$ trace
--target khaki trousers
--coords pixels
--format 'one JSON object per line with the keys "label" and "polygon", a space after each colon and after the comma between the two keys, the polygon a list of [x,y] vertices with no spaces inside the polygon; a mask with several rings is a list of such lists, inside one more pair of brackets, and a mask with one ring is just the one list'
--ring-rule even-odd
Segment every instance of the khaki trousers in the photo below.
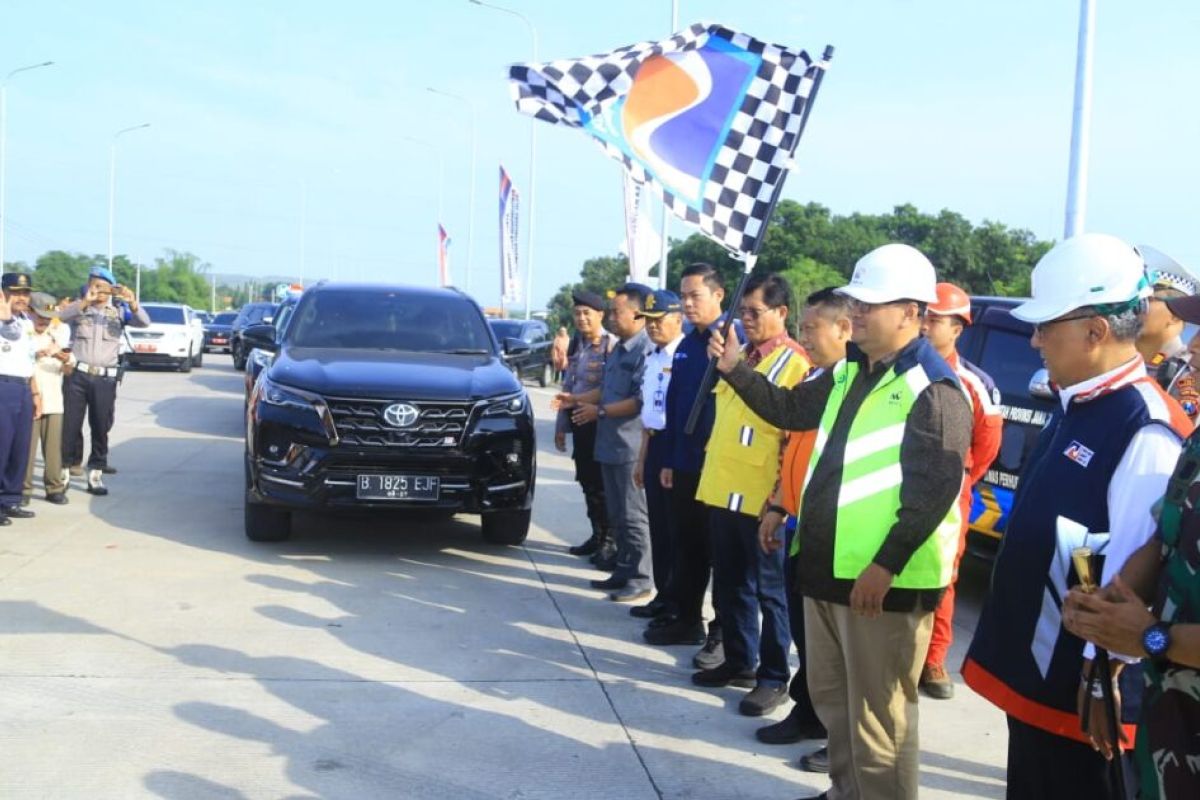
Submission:
{"label": "khaki trousers", "polygon": [[33,421],[30,451],[24,484],[24,497],[31,497],[33,490],[35,461],[40,443],[44,459],[43,483],[47,494],[63,493],[67,487],[63,479],[62,446],[63,414],[50,414]]}
{"label": "khaki trousers", "polygon": [[916,800],[919,782],[918,683],[930,639],[933,621],[933,612],[885,612],[876,620],[855,615],[848,606],[805,598],[804,605],[808,686],[816,713],[827,729],[832,787],[827,796],[832,800]]}

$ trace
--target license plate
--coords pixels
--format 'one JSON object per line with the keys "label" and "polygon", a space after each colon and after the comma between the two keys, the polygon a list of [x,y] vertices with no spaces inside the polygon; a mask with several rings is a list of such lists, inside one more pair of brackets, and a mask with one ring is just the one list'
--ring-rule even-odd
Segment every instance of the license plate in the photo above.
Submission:
{"label": "license plate", "polygon": [[157,352],[157,347],[153,344],[136,344],[134,348],[135,352],[142,353],[153,353]]}
{"label": "license plate", "polygon": [[211,340],[213,344],[227,344],[227,339],[220,337],[215,337]]}
{"label": "license plate", "polygon": [[440,479],[435,476],[385,475],[373,474],[371,475],[359,475],[357,481],[357,498],[364,499],[405,500],[438,500]]}

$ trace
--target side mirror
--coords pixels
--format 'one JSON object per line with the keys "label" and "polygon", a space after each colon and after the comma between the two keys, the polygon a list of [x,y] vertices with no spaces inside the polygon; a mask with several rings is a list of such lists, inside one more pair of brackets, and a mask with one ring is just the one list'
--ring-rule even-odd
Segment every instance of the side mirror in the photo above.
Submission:
{"label": "side mirror", "polygon": [[274,326],[270,324],[262,323],[248,326],[242,330],[243,341],[251,348],[256,348],[270,352],[274,352],[278,349],[275,337],[276,333]]}
{"label": "side mirror", "polygon": [[262,318],[261,323],[265,325],[269,325],[273,324],[274,320],[274,315],[267,315]]}
{"label": "side mirror", "polygon": [[506,356],[514,356],[526,354],[530,352],[530,346],[522,340],[518,338],[506,337],[503,342],[503,349]]}
{"label": "side mirror", "polygon": [[1028,388],[1028,392],[1031,397],[1038,399],[1053,400],[1055,395],[1051,387],[1047,368],[1039,368],[1033,375],[1030,380]]}

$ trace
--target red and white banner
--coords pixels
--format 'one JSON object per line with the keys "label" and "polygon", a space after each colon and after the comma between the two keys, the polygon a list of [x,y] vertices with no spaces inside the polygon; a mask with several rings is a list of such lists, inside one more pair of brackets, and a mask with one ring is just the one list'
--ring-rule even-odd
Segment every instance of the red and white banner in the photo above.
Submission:
{"label": "red and white banner", "polygon": [[440,285],[443,286],[451,286],[449,249],[451,240],[445,228],[439,222],[438,229],[438,264]]}
{"label": "red and white banner", "polygon": [[501,300],[504,305],[520,302],[521,294],[518,265],[519,195],[505,169],[501,165],[500,172],[499,211],[500,233]]}

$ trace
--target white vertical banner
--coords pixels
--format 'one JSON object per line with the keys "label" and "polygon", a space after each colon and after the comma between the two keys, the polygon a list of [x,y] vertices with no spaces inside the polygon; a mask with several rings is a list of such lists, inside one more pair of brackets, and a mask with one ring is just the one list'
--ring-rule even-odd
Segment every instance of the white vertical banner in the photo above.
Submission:
{"label": "white vertical banner", "polygon": [[500,229],[501,303],[505,305],[518,303],[522,295],[518,265],[519,195],[505,169],[501,165],[500,172],[499,217]]}
{"label": "white vertical banner", "polygon": [[661,238],[650,220],[648,211],[649,199],[642,184],[633,180],[626,170],[623,175],[625,210],[626,242],[624,250],[629,260],[630,280],[639,283],[649,283],[650,270],[660,259]]}

